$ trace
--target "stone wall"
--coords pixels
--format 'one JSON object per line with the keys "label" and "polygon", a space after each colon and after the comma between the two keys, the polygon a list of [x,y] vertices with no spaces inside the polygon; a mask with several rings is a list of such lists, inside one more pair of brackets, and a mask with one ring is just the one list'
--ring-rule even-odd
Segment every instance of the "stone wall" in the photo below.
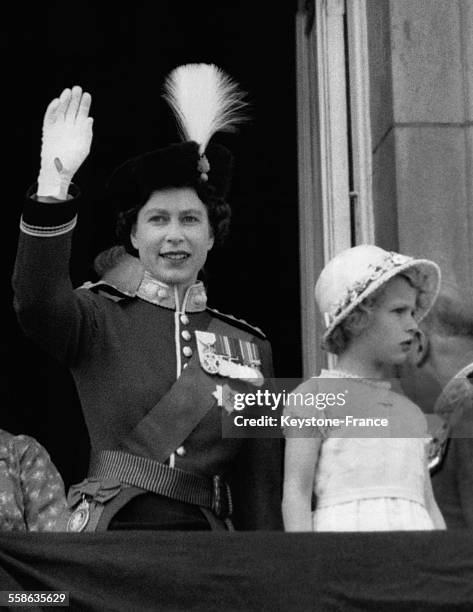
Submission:
{"label": "stone wall", "polygon": [[386,248],[397,248],[404,253],[435,259],[442,268],[446,284],[469,296],[472,292],[472,266],[473,222],[472,218],[473,78],[473,6],[470,0],[367,0],[370,64],[370,98],[372,120],[373,174],[376,232],[376,243]]}

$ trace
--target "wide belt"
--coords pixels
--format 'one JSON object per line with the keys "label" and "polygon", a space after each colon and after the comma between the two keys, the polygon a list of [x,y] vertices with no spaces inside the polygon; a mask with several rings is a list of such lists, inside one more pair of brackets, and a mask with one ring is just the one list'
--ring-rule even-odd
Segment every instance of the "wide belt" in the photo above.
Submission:
{"label": "wide belt", "polygon": [[218,475],[209,478],[176,468],[171,468],[166,465],[151,459],[115,450],[103,450],[93,455],[88,477],[100,480],[116,479],[125,484],[136,487],[180,501],[210,509],[219,518],[225,519],[231,515],[232,509],[231,493],[228,484]]}

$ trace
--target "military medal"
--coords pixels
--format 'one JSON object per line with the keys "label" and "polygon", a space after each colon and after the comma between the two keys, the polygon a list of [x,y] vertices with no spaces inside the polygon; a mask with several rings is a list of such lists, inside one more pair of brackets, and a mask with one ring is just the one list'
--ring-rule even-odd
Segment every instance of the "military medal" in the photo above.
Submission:
{"label": "military medal", "polygon": [[90,517],[90,513],[89,509],[90,505],[84,494],[81,501],[77,507],[72,513],[67,523],[67,532],[79,532],[83,531],[86,526],[88,522]]}
{"label": "military medal", "polygon": [[209,374],[217,374],[219,369],[218,358],[213,349],[214,339],[214,334],[206,332],[197,331],[195,332],[200,363],[202,368]]}
{"label": "military medal", "polygon": [[200,362],[203,369],[210,374],[217,374],[223,377],[246,380],[254,385],[259,386],[263,383],[264,379],[259,368],[261,362],[257,345],[252,342],[208,332],[195,331]]}
{"label": "military medal", "polygon": [[225,377],[234,378],[242,378],[241,373],[241,367],[236,363],[224,359],[220,363],[218,372],[221,376]]}
{"label": "military medal", "polygon": [[220,363],[218,357],[213,352],[209,351],[205,351],[203,356],[201,360],[202,366],[205,371],[210,374],[215,374],[219,372]]}

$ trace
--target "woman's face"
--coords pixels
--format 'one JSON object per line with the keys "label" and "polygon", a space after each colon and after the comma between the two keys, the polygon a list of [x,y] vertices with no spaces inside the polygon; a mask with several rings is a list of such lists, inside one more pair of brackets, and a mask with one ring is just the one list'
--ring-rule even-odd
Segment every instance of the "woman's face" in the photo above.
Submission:
{"label": "woman's face", "polygon": [[138,251],[140,259],[145,269],[156,279],[170,285],[176,285],[184,289],[196,282],[198,273],[205,263],[208,252],[212,247],[214,242],[206,208],[193,188],[171,188],[154,192],[143,207],[139,211],[136,222],[132,229],[130,236],[133,247]]}

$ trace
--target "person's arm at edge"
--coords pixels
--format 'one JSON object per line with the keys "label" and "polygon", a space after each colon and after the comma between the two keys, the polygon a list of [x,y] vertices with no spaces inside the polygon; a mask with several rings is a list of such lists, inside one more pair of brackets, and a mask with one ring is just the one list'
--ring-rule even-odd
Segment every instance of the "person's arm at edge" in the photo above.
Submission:
{"label": "person's arm at edge", "polygon": [[443,530],[446,529],[446,524],[435,499],[432,487],[430,473],[427,465],[427,461],[425,461],[424,470],[424,496],[426,508],[433,522],[435,529]]}
{"label": "person's arm at edge", "polygon": [[311,505],[316,467],[322,439],[318,437],[299,438],[287,437],[286,441],[284,467],[284,479],[282,509],[285,531],[308,532],[313,530]]}
{"label": "person's arm at edge", "polygon": [[63,528],[64,517],[67,509],[64,484],[60,475],[45,449],[34,439],[27,436],[17,436],[17,443],[20,448],[20,476],[23,496],[25,521],[28,531],[56,531]]}

